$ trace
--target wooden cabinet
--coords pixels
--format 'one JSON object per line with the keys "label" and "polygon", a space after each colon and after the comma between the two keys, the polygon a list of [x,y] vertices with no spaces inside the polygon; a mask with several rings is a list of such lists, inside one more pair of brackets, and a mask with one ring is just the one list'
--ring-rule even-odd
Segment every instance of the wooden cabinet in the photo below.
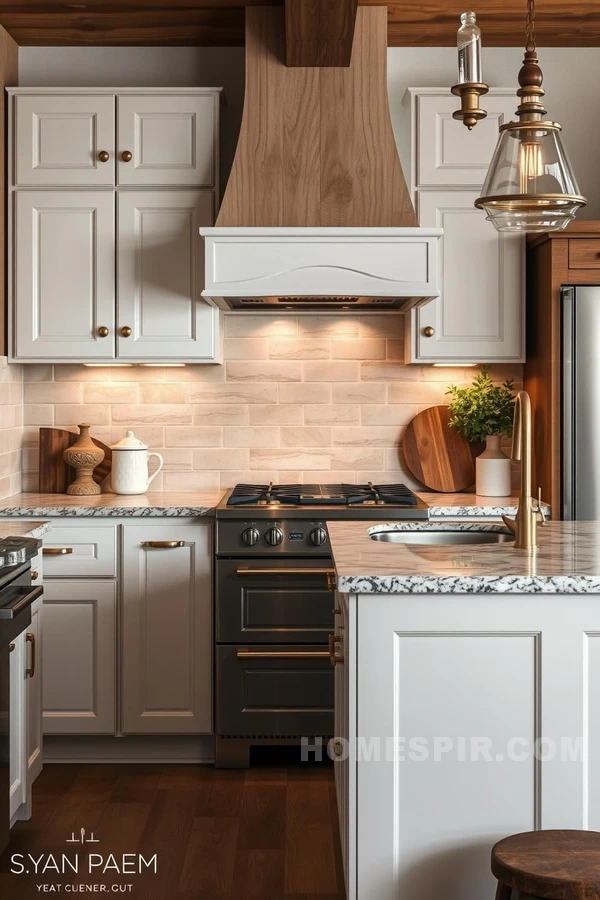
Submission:
{"label": "wooden cabinet", "polygon": [[156,93],[123,95],[117,96],[118,112],[117,160],[119,185],[152,186],[174,185],[204,187],[215,187],[217,174],[216,141],[219,107],[219,97],[217,91]]}
{"label": "wooden cabinet", "polygon": [[[97,191],[18,191],[15,196],[15,273],[14,292],[16,308],[15,327],[16,353],[22,359],[54,358],[63,360],[86,359],[97,361],[114,359],[115,303],[114,269],[115,265],[115,231],[114,194]],[[109,328],[109,336],[104,338],[99,335],[99,327]]]}
{"label": "wooden cabinet", "polygon": [[76,186],[93,187],[114,185],[115,172],[115,97],[111,94],[90,94],[79,92],[52,94],[29,93],[16,96],[14,110],[15,155],[14,164],[14,181],[18,187],[49,186]]}
{"label": "wooden cabinet", "polygon": [[491,224],[484,221],[481,211],[473,207],[478,191],[452,190],[419,191],[418,204],[420,225],[441,227],[445,230],[441,240],[439,280],[442,287],[442,297],[415,310],[414,318],[415,330],[411,337],[414,342],[414,352],[422,362],[449,359],[458,362],[518,361],[522,359],[524,326],[523,243],[521,236],[498,234]]}
{"label": "wooden cabinet", "polygon": [[210,524],[193,526],[170,523],[155,525],[123,525],[122,633],[122,727],[125,734],[197,734],[212,732],[212,572],[212,528]]}
{"label": "wooden cabinet", "polygon": [[470,132],[452,116],[458,100],[443,89],[411,89],[412,109],[412,187],[420,225],[444,227],[440,251],[440,271],[441,297],[409,312],[406,360],[410,363],[469,363],[522,362],[524,358],[524,240],[521,236],[500,235],[473,204],[480,192],[495,146],[499,126],[512,117],[516,104],[514,91],[493,89],[483,99],[489,115]]}
{"label": "wooden cabinet", "polygon": [[63,579],[46,579],[44,587],[44,654],[43,665],[44,733],[49,734],[114,734],[116,726],[116,657],[117,623],[116,583],[110,581]]}
{"label": "wooden cabinet", "polygon": [[[218,355],[218,311],[201,297],[204,281],[204,246],[198,236],[200,227],[214,222],[214,193],[205,191],[154,191],[120,192],[118,199],[118,312],[117,346],[119,358],[146,360],[175,359],[195,361],[214,361]],[[123,326],[129,326],[133,331],[126,337],[120,333]]]}
{"label": "wooden cabinet", "polygon": [[12,152],[9,161],[8,229],[14,252],[9,257],[9,357],[18,362],[167,362],[212,363],[221,361],[220,313],[200,296],[204,286],[204,249],[198,228],[213,224],[218,204],[218,136],[220,89],[117,90],[10,89],[9,127]]}
{"label": "wooden cabinet", "polygon": [[524,387],[532,399],[534,437],[533,444],[534,459],[533,484],[541,487],[544,499],[551,505],[554,518],[563,518],[563,502],[561,483],[562,456],[561,399],[562,384],[561,365],[562,356],[561,291],[562,285],[596,285],[600,283],[600,222],[583,220],[571,224],[565,231],[531,236],[528,242],[527,264],[528,270],[528,316],[527,357],[524,369]]}

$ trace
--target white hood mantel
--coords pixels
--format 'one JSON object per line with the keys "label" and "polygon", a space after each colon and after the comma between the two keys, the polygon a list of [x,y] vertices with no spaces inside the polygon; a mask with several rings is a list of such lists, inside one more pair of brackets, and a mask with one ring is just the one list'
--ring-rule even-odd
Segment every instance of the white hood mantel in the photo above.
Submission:
{"label": "white hood mantel", "polygon": [[361,312],[395,309],[405,310],[439,296],[437,251],[442,228],[393,227],[369,228],[347,227],[334,228],[322,227],[214,227],[200,229],[205,241],[205,298],[224,310],[299,312],[347,310],[357,309]]}
{"label": "white hood mantel", "polygon": [[200,229],[205,241],[205,298],[221,308],[233,311],[380,311],[408,308],[438,297],[438,247],[442,229],[420,229],[396,149],[387,94],[387,8],[358,6],[349,66],[286,66],[285,10],[283,5],[246,7],[246,83],[243,115],[235,157],[215,227]]}

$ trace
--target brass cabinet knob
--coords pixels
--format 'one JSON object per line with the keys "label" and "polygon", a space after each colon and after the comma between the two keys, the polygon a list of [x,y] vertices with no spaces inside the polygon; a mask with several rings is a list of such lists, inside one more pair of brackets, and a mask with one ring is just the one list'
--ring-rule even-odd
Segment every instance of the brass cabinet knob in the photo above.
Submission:
{"label": "brass cabinet knob", "polygon": [[97,328],[97,333],[100,338],[106,338],[109,334],[109,328],[105,326],[101,326]]}
{"label": "brass cabinet knob", "polygon": [[126,163],[131,161],[132,159],[132,152],[127,150],[121,153],[121,160]]}
{"label": "brass cabinet knob", "polygon": [[435,334],[435,330],[432,326],[428,326],[423,329],[423,333],[425,337],[431,337]]}
{"label": "brass cabinet knob", "polygon": [[102,151],[99,151],[97,157],[100,162],[105,163],[109,160],[110,156],[108,152],[104,150],[100,150]]}
{"label": "brass cabinet knob", "polygon": [[128,326],[124,326],[120,329],[120,333],[122,337],[127,338],[131,336],[132,332],[132,328]]}
{"label": "brass cabinet knob", "polygon": [[31,580],[34,581],[38,580],[39,576],[39,572],[35,570],[32,570],[31,573]]}

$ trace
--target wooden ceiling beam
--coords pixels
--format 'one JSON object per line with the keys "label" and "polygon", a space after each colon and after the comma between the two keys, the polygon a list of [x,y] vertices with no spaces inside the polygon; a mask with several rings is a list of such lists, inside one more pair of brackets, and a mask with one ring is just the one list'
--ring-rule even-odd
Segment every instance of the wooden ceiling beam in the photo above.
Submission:
{"label": "wooden ceiling beam", "polygon": [[358,0],[285,0],[286,63],[287,67],[346,67],[350,65],[356,18]]}

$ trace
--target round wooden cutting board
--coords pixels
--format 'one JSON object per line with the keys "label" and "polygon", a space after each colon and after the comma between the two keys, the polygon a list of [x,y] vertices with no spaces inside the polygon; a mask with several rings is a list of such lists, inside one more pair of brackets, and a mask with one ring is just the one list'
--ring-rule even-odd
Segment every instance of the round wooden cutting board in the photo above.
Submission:
{"label": "round wooden cutting board", "polygon": [[473,446],[454,428],[449,425],[449,412],[447,406],[435,406],[418,413],[407,426],[403,439],[403,450],[406,464],[411,474],[427,487],[438,492],[448,493],[465,491],[475,483],[475,468],[474,457],[481,448]]}

